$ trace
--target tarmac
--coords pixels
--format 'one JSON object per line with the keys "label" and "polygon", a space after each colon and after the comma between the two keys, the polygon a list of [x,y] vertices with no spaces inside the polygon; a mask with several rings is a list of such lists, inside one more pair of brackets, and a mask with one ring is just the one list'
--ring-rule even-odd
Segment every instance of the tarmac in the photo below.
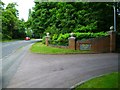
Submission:
{"label": "tarmac", "polygon": [[58,55],[51,55],[39,54],[31,53],[28,49],[27,52],[21,60],[21,63],[18,68],[16,73],[15,74],[12,78],[10,82],[7,87],[8,88],[70,88],[78,83],[82,82],[90,78],[98,76],[104,74],[118,71],[118,53],[110,53],[92,54],[76,54]]}

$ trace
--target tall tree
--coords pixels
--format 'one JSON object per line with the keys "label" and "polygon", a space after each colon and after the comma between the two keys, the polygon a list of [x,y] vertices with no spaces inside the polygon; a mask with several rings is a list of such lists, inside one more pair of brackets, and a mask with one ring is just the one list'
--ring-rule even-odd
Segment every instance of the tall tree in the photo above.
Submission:
{"label": "tall tree", "polygon": [[35,6],[33,10],[35,10],[30,14],[32,15],[31,19],[31,27],[34,31],[35,35],[43,34],[47,32],[51,33],[52,35],[55,34],[75,32],[98,32],[105,31],[103,32],[109,31],[109,28],[112,24],[113,26],[113,12],[112,3],[107,3],[109,2],[104,3],[96,2],[97,3],[89,2],[44,2],[40,3],[36,2]]}
{"label": "tall tree", "polygon": [[9,3],[5,9],[3,10],[2,15],[2,29],[3,39],[14,39],[24,37],[26,36],[24,35],[25,31],[24,29],[25,27],[23,23],[25,22],[21,20],[19,20],[18,16],[19,14],[17,9],[16,8],[17,4],[15,3]]}
{"label": "tall tree", "polygon": [[0,2],[0,41],[2,38],[2,13],[4,10],[4,5],[5,5],[1,0]]}

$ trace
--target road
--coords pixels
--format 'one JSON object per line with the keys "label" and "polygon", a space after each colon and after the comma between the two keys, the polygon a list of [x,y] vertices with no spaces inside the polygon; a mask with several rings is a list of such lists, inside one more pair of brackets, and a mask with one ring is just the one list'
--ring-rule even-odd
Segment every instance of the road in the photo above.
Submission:
{"label": "road", "polygon": [[11,79],[16,72],[19,65],[20,65],[21,61],[24,56],[26,52],[27,49],[28,51],[28,47],[29,47],[34,43],[40,40],[38,39],[33,40],[25,41],[27,40],[21,40],[10,42],[6,42],[2,43],[2,80],[0,77],[0,79],[2,82],[2,87],[3,87],[5,88],[8,84]]}
{"label": "road", "polygon": [[35,42],[39,40],[39,39],[35,40],[29,40],[31,41],[22,40],[11,42],[6,42],[2,43],[2,58],[8,57],[9,55],[13,53],[17,50],[25,46]]}
{"label": "road", "polygon": [[12,79],[7,87],[8,88],[65,88],[67,89],[81,81],[83,81],[93,77],[96,76],[112,72],[117,71],[118,71],[118,54],[116,53],[112,53],[94,54],[81,54],[63,55],[50,55],[36,54],[30,53],[28,50],[27,53],[19,67],[16,73]]}
{"label": "road", "polygon": [[117,53],[113,53],[93,54],[80,54],[60,55],[53,55],[35,54],[30,52],[29,49],[32,44],[39,40],[32,40],[28,41],[19,41],[13,42],[3,43],[2,50],[3,48],[2,67],[3,65],[2,72],[2,78],[0,78],[1,79],[3,84],[2,85],[3,88],[69,88],[77,83],[81,81],[83,81],[92,77],[107,73],[113,72],[114,71],[118,71],[118,55]]}

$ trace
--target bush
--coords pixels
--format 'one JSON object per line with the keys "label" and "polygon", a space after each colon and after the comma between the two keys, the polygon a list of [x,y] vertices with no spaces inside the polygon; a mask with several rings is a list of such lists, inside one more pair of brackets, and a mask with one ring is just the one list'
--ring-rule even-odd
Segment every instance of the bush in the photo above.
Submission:
{"label": "bush", "polygon": [[4,34],[2,34],[2,40],[11,40],[13,38],[11,36]]}
{"label": "bush", "polygon": [[86,39],[99,37],[106,36],[108,34],[103,32],[96,33],[92,33],[88,32],[89,33],[75,33],[75,35],[76,39],[83,40],[81,39]]}
{"label": "bush", "polygon": [[64,34],[60,34],[57,40],[58,41],[62,41],[67,39],[71,36],[70,35],[69,33],[66,34],[62,35]]}
{"label": "bush", "polygon": [[68,33],[66,34],[58,34],[60,35],[54,34],[53,37],[50,38],[53,39],[49,42],[52,44],[57,45],[64,45],[64,46],[68,45],[68,39],[70,35]]}
{"label": "bush", "polygon": [[[55,35],[51,36],[50,41],[49,43],[55,45],[64,45],[64,46],[68,45],[68,38],[70,37],[70,33],[65,33],[67,34],[61,34],[57,35],[59,34],[53,34]],[[105,36],[108,34],[103,32],[95,33],[89,33],[91,32],[86,33],[82,33],[76,32],[78,33],[74,33],[74,38],[75,36],[77,40],[87,39],[99,37]],[[42,42],[45,43],[45,37],[44,37]]]}
{"label": "bush", "polygon": [[45,44],[45,35],[42,39],[42,43]]}
{"label": "bush", "polygon": [[58,34],[54,34],[52,37],[52,40],[57,40],[58,36]]}

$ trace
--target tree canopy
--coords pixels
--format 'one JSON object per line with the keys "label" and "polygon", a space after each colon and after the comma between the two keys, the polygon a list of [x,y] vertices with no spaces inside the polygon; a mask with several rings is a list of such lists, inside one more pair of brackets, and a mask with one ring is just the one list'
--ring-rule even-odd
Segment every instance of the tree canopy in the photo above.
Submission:
{"label": "tree canopy", "polygon": [[2,17],[1,15],[2,23],[2,39],[18,39],[26,37],[25,36],[25,27],[24,20],[19,20],[19,13],[17,9],[16,8],[17,4],[15,3],[9,3],[6,7],[5,9],[4,5],[5,5],[1,0],[0,4],[1,2],[1,6],[0,9],[1,7]]}
{"label": "tree canopy", "polygon": [[31,22],[31,27],[34,32],[36,37],[40,36],[38,35],[42,35],[47,32],[48,32],[53,35],[54,34],[58,34],[62,33],[62,34],[74,32],[94,32],[92,33],[100,32],[104,32],[109,31],[109,27],[113,25],[113,6],[112,8],[113,3],[108,2],[104,3],[92,2],[41,2],[43,3],[36,2],[30,17],[28,21],[30,24]]}
{"label": "tree canopy", "polygon": [[[110,26],[113,26],[113,3],[111,2],[68,2],[46,2],[38,3],[40,2],[35,2],[35,5],[32,10],[30,8],[29,10],[29,14],[28,19],[25,23],[24,19],[20,20],[19,19],[19,13],[17,9],[16,8],[17,4],[15,3],[9,3],[5,9],[4,5],[5,5],[1,0],[0,3],[0,9],[2,13],[2,14],[0,17],[2,20],[2,33],[3,39],[12,39],[23,38],[26,36],[30,36],[30,37],[34,36],[36,38],[42,38],[48,31],[52,37],[55,33],[57,36],[61,34],[65,34],[73,32],[76,33],[93,33],[104,32],[109,31]],[[120,26],[120,23],[117,24]]]}

